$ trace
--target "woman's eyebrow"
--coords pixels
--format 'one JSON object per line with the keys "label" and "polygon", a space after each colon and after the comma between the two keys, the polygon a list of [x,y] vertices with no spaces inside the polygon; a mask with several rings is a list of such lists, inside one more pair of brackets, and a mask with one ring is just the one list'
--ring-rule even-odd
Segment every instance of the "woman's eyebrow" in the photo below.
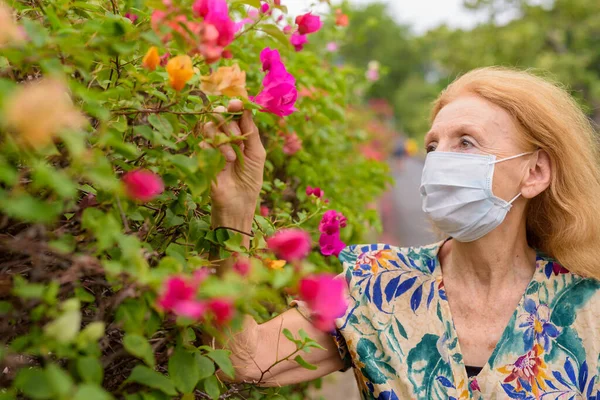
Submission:
{"label": "woman's eyebrow", "polygon": [[[456,136],[459,134],[467,134],[473,136],[477,139],[482,139],[486,136],[484,131],[476,125],[470,124],[460,124],[445,130],[446,134],[452,136]],[[424,141],[427,142],[437,138],[439,136],[437,130],[431,129],[425,136]]]}

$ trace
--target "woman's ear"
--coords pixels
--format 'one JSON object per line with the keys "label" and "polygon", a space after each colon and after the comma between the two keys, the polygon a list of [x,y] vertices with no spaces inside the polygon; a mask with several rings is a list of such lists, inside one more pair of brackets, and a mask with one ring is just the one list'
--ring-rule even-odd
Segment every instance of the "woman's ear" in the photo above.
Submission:
{"label": "woman's ear", "polygon": [[549,187],[552,176],[552,164],[549,156],[546,151],[539,149],[532,156],[532,160],[529,165],[526,177],[525,177],[521,191],[522,196],[529,199],[533,198],[541,193]]}

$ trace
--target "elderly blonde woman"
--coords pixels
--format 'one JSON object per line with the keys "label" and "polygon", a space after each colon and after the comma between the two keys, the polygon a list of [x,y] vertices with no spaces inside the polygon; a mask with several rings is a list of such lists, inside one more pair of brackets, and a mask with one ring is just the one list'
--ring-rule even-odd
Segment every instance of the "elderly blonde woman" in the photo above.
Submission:
{"label": "elderly blonde woman", "polygon": [[[433,106],[432,125],[424,140],[428,154],[420,187],[424,211],[448,239],[425,247],[401,248],[386,244],[351,245],[340,254],[348,289],[349,305],[332,335],[312,328],[309,313],[298,306],[263,324],[250,323],[228,344],[233,352],[238,379],[269,386],[294,384],[353,367],[363,399],[600,399],[600,174],[594,130],[574,100],[561,88],[529,73],[497,68],[483,68],[465,74],[443,91]],[[249,231],[261,184],[265,152],[248,111],[239,123],[232,123],[224,131],[250,134],[244,150],[246,161],[243,171],[228,147],[220,148],[229,161],[213,191],[213,224]],[[303,328],[325,348],[306,355],[307,361],[318,366],[317,370],[306,370],[293,362],[283,362],[263,373],[280,355],[292,353],[296,347],[281,335],[283,327],[295,332]],[[215,135],[218,126],[209,123],[205,133]]]}

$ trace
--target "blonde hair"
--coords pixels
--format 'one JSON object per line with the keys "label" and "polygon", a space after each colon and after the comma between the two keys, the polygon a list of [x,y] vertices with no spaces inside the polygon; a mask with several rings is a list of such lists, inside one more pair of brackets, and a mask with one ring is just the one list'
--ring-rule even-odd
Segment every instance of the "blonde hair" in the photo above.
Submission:
{"label": "blonde hair", "polygon": [[600,166],[598,162],[598,148],[594,128],[575,100],[559,85],[528,72],[496,67],[488,67],[474,70],[460,77],[444,90],[435,102],[432,111],[432,121],[444,106],[463,94],[470,93],[475,94],[501,107],[511,114],[518,123],[525,150],[543,149],[551,159],[552,175],[549,188],[531,200],[527,210],[527,236],[530,245],[553,257],[572,272],[582,276],[600,279]]}

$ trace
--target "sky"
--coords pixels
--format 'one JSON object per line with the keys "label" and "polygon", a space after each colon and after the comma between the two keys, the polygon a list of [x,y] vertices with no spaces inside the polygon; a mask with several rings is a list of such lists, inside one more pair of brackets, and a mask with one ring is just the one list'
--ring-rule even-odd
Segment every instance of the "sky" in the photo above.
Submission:
{"label": "sky", "polygon": [[[462,8],[462,0],[381,0],[389,4],[391,13],[399,22],[411,25],[415,33],[420,34],[441,24],[445,23],[452,27],[459,27],[468,28],[473,26],[483,20],[484,16]],[[282,0],[282,4],[287,6],[291,16],[309,10],[319,10],[319,6],[313,6],[319,0]],[[350,0],[356,4],[366,4],[373,0]]]}

